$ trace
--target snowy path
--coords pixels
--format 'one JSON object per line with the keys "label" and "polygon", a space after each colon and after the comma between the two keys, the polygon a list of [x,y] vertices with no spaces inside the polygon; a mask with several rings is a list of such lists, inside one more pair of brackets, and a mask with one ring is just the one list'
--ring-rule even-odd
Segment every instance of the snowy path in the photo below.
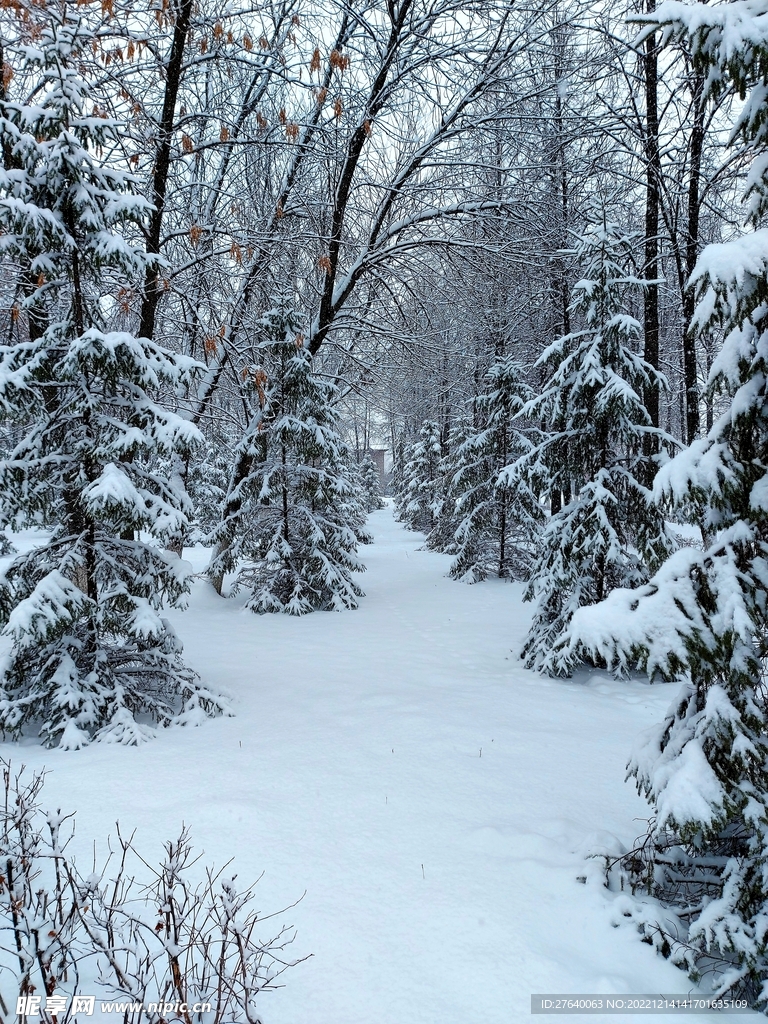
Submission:
{"label": "snowy path", "polygon": [[[611,928],[609,901],[599,890],[575,882],[583,867],[577,850],[603,829],[629,840],[642,830],[643,804],[622,778],[633,735],[660,716],[672,696],[671,688],[617,683],[600,677],[588,683],[548,681],[521,669],[513,655],[529,620],[518,586],[492,582],[468,588],[443,577],[450,559],[418,550],[420,538],[401,529],[386,510],[371,517],[376,543],[361,552],[369,569],[362,581],[367,594],[357,612],[296,618],[251,615],[199,583],[187,613],[173,615],[189,660],[205,678],[235,694],[237,717],[167,734],[140,749],[98,747],[71,754],[25,747],[24,761],[51,769],[46,799],[78,810],[78,844],[84,853],[120,819],[126,830],[138,825],[138,846],[152,856],[184,819],[208,859],[220,863],[234,855],[243,882],[266,872],[259,886],[261,909],[274,910],[308,894],[286,917],[299,928],[294,953],[314,957],[285,976],[286,989],[263,997],[264,1024],[503,1024],[530,1019],[531,992],[683,992],[686,976],[659,958],[626,927]],[[0,752],[18,761],[20,750],[6,743]]]}

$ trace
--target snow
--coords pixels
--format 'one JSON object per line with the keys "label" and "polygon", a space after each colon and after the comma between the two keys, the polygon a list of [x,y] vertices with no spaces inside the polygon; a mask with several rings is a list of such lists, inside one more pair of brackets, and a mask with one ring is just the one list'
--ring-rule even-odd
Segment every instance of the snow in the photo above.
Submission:
{"label": "snow", "polygon": [[[524,670],[515,656],[531,617],[517,584],[492,581],[468,588],[445,578],[452,558],[419,549],[423,538],[396,525],[388,508],[368,519],[376,541],[364,549],[366,595],[355,612],[256,616],[243,609],[244,598],[220,599],[202,579],[194,587],[188,611],[168,614],[185,645],[185,658],[213,688],[231,692],[236,717],[205,721],[198,729],[170,729],[139,747],[93,744],[75,753],[2,743],[1,756],[50,770],[43,795],[49,807],[79,812],[75,844],[86,874],[95,838],[102,852],[117,819],[125,832],[137,827],[136,846],[150,859],[185,821],[206,861],[221,865],[231,857],[242,885],[265,873],[257,888],[261,911],[276,911],[307,895],[283,919],[297,926],[294,956],[314,955],[284,976],[285,988],[257,1000],[265,1024],[504,1024],[530,1019],[531,992],[686,992],[687,977],[642,942],[621,907],[621,896],[576,878],[595,872],[583,859],[586,851],[630,843],[644,831],[647,807],[623,777],[636,734],[661,720],[678,686],[616,681],[601,673],[561,682]],[[209,552],[199,547],[186,552],[197,572],[205,566]],[[607,1021],[609,1017],[578,1016],[580,1021]]]}
{"label": "snow", "polygon": [[53,570],[42,578],[28,598],[17,605],[10,614],[6,628],[8,635],[13,636],[20,647],[28,647],[34,644],[38,644],[61,619],[70,620],[77,608],[88,602],[88,598],[76,585],[57,570]]}
{"label": "snow", "polygon": [[707,245],[699,257],[690,281],[691,287],[701,287],[704,282],[709,285],[708,291],[699,298],[693,323],[697,330],[702,331],[709,327],[713,321],[721,321],[724,313],[722,296],[726,296],[729,307],[734,307],[740,294],[744,292],[752,293],[758,289],[768,270],[768,228],[763,228],[726,242]]}
{"label": "snow", "polygon": [[[707,728],[720,711],[720,719],[738,718],[721,687],[713,686],[707,697],[707,712],[696,714],[691,712],[692,717],[685,728],[678,730],[673,739],[662,751],[661,744],[665,723],[661,723],[646,732],[633,750],[632,765],[641,779],[650,778],[656,802],[658,828],[691,823],[711,823],[722,811],[727,796],[707,757],[705,746],[711,739],[712,729]],[[676,694],[674,704],[668,713],[670,719],[674,713],[674,705],[680,705],[692,691],[686,685],[681,694]]]}
{"label": "snow", "polygon": [[734,59],[750,59],[753,49],[763,46],[768,38],[768,6],[765,0],[736,0],[728,3],[711,6],[701,3],[690,4],[676,0],[664,0],[650,16],[635,16],[635,20],[664,25],[677,24],[684,26],[689,35],[701,34],[706,40],[708,50],[717,53],[720,63],[725,64]]}

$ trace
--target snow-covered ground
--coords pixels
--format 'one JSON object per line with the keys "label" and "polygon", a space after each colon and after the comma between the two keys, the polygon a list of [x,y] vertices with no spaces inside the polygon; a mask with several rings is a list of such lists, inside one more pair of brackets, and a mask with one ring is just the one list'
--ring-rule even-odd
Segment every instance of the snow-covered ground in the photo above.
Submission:
{"label": "snow-covered ground", "polygon": [[[284,918],[297,927],[294,955],[313,957],[284,975],[285,989],[262,996],[264,1024],[507,1024],[530,1019],[531,992],[685,992],[687,977],[640,942],[632,927],[615,925],[611,893],[576,881],[584,872],[583,851],[611,832],[627,843],[643,831],[646,806],[623,779],[627,755],[638,731],[660,719],[675,688],[616,682],[603,675],[560,683],[521,669],[515,655],[530,617],[519,586],[494,582],[468,587],[445,578],[449,558],[418,550],[421,538],[398,527],[387,509],[370,517],[376,543],[363,549],[365,598],[356,612],[315,614],[302,618],[252,615],[238,599],[223,600],[203,581],[196,583],[188,612],[172,614],[190,662],[207,680],[233,693],[237,716],[167,733],[140,749],[95,745],[75,754],[2,744],[1,755],[51,770],[44,792],[47,802],[78,811],[77,846],[83,857],[119,823],[126,830],[138,828],[136,845],[151,858],[185,821],[210,862],[234,858],[243,883],[265,872],[258,888],[262,910],[276,910],[307,894]],[[199,548],[189,555],[201,569],[207,554]]]}

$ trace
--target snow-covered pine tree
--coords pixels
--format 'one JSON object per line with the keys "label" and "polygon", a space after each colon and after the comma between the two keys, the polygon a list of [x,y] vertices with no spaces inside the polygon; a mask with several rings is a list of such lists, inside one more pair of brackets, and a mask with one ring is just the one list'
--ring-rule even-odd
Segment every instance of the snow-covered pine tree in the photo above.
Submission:
{"label": "snow-covered pine tree", "polygon": [[360,480],[363,504],[366,512],[376,511],[384,508],[384,503],[381,492],[381,486],[378,468],[370,452],[366,451],[360,465]]}
{"label": "snow-covered pine tree", "polygon": [[452,481],[459,521],[455,533],[456,557],[450,569],[450,576],[463,582],[474,583],[493,575],[503,578],[524,578],[530,570],[536,538],[543,517],[540,504],[525,478],[504,473],[506,467],[522,458],[531,446],[514,421],[532,395],[522,376],[522,369],[511,355],[498,360],[490,369],[486,377],[487,390],[475,400],[476,419],[483,426],[464,441],[457,453],[458,466]]}
{"label": "snow-covered pine tree", "polygon": [[654,497],[665,505],[697,508],[704,524],[705,549],[685,548],[675,553],[645,587],[614,592],[606,602],[575,615],[570,634],[571,647],[620,671],[643,667],[652,675],[681,679],[684,685],[664,721],[648,732],[633,754],[629,771],[654,808],[649,833],[623,864],[632,884],[657,899],[640,905],[637,920],[649,940],[697,976],[704,964],[718,993],[742,997],[768,1013],[768,648],[768,231],[760,226],[768,209],[768,3],[739,1],[721,5],[663,3],[649,20],[667,36],[684,40],[714,96],[731,93],[744,99],[732,138],[754,160],[747,179],[748,233],[727,243],[705,247],[692,277],[697,303],[692,329],[702,335],[725,330],[725,342],[711,369],[709,387],[728,404],[705,438],[693,442],[658,473]]}
{"label": "snow-covered pine tree", "polygon": [[[6,459],[13,449],[14,445],[11,437],[11,433],[6,424],[4,430],[3,418],[0,414],[0,461]],[[0,556],[7,556],[16,552],[16,548],[4,530],[0,528]],[[2,612],[0,612],[0,621],[2,621]]]}
{"label": "snow-covered pine tree", "polygon": [[346,453],[342,462],[342,474],[348,485],[347,496],[339,503],[339,511],[343,519],[352,529],[358,544],[369,544],[373,542],[373,536],[367,526],[367,519],[369,513],[367,492],[363,480],[363,466],[357,462],[350,447],[345,445],[344,449]]}
{"label": "snow-covered pine tree", "polygon": [[427,420],[422,424],[418,439],[411,450],[405,469],[401,519],[409,529],[429,533],[435,524],[436,512],[436,502],[440,480],[439,467],[442,456],[442,451],[439,426],[434,420]]}
{"label": "snow-covered pine tree", "polygon": [[357,554],[357,517],[354,488],[347,467],[348,449],[337,430],[337,415],[334,406],[335,385],[313,373],[311,358],[298,321],[284,301],[264,315],[260,323],[262,364],[250,371],[258,410],[242,443],[254,457],[252,470],[240,484],[236,496],[239,502],[238,525],[211,566],[212,573],[239,570],[236,585],[251,591],[247,606],[255,612],[283,612],[299,615],[318,610],[338,610],[356,607],[362,591],[352,575],[365,569]]}
{"label": "snow-covered pine tree", "polygon": [[427,537],[426,548],[443,553],[455,554],[456,550],[455,534],[460,521],[456,506],[459,493],[455,480],[457,474],[464,466],[463,456],[464,444],[473,433],[472,425],[467,416],[462,415],[451,426],[447,441],[447,451],[438,465],[438,481],[435,500],[435,524]]}
{"label": "snow-covered pine tree", "polygon": [[226,496],[227,485],[232,467],[232,451],[235,443],[222,433],[206,438],[204,446],[196,458],[192,459],[185,468],[184,475],[193,510],[190,520],[190,532],[188,540],[190,544],[200,543],[208,544],[211,536],[221,518],[221,512]]}
{"label": "snow-covered pine tree", "polygon": [[504,475],[510,485],[525,479],[533,491],[551,503],[555,493],[570,493],[573,497],[547,522],[525,597],[536,602],[536,611],[521,654],[526,665],[554,675],[569,675],[577,659],[562,640],[576,608],[601,601],[613,588],[641,584],[669,552],[671,543],[661,514],[650,502],[646,482],[653,474],[644,450],[651,435],[663,444],[663,434],[652,426],[641,396],[649,386],[664,388],[664,378],[638,354],[641,325],[626,310],[629,292],[643,285],[630,271],[633,238],[602,214],[589,222],[574,251],[585,276],[573,287],[571,312],[583,320],[583,328],[557,339],[542,355],[536,364],[551,371],[543,393],[525,404],[521,415],[544,424],[541,439]]}
{"label": "snow-covered pine tree", "polygon": [[107,167],[95,153],[113,150],[120,126],[107,118],[79,72],[80,56],[93,42],[76,10],[51,4],[35,46],[20,46],[13,58],[19,91],[28,83],[32,99],[0,99],[0,142],[4,156],[0,179],[0,252],[7,265],[17,267],[12,336],[0,349],[0,412],[22,438],[0,465],[0,524],[42,521],[54,524],[49,542],[15,559],[6,572],[0,603],[11,648],[0,669],[0,730],[14,736],[30,723],[47,744],[76,749],[94,738],[134,744],[152,733],[138,715],[161,722],[190,721],[222,707],[182,662],[180,643],[160,610],[164,602],[179,606],[188,590],[181,562],[158,545],[135,539],[141,530],[162,542],[183,527],[189,504],[186,495],[152,471],[158,458],[185,453],[200,439],[195,427],[157,403],[160,391],[181,387],[196,370],[196,364],[128,333],[107,330],[107,315],[144,275],[147,257],[130,240],[148,210],[125,172]]}
{"label": "snow-covered pine tree", "polygon": [[403,521],[407,482],[407,471],[415,441],[408,441],[404,431],[400,431],[394,444],[391,489],[394,502],[394,515],[396,520]]}

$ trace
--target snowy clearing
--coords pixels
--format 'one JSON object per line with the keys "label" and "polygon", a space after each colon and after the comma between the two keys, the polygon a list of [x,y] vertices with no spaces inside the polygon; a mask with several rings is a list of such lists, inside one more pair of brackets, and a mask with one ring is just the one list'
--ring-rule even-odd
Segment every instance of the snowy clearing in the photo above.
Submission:
{"label": "snowy clearing", "polygon": [[[233,858],[243,884],[261,874],[259,907],[274,912],[307,894],[284,918],[298,927],[293,954],[313,957],[284,975],[285,988],[262,997],[264,1024],[502,1024],[530,1019],[531,992],[685,992],[687,977],[640,942],[633,927],[612,927],[611,893],[576,880],[584,871],[583,851],[611,832],[627,843],[644,830],[645,805],[622,777],[635,734],[660,719],[676,687],[619,682],[603,676],[560,683],[521,669],[515,654],[531,618],[519,586],[493,582],[467,587],[444,578],[451,558],[418,550],[422,537],[401,529],[387,509],[369,518],[376,542],[360,551],[367,566],[359,611],[294,617],[249,614],[238,600],[221,600],[203,580],[194,586],[189,612],[172,614],[189,662],[209,682],[233,693],[237,715],[193,730],[171,730],[139,749],[95,744],[75,754],[4,743],[2,756],[50,770],[43,801],[78,811],[77,851],[84,861],[95,842],[101,850],[117,819],[126,832],[137,827],[137,848],[151,858],[185,821],[209,863]],[[200,570],[208,553],[197,548],[189,555]]]}

